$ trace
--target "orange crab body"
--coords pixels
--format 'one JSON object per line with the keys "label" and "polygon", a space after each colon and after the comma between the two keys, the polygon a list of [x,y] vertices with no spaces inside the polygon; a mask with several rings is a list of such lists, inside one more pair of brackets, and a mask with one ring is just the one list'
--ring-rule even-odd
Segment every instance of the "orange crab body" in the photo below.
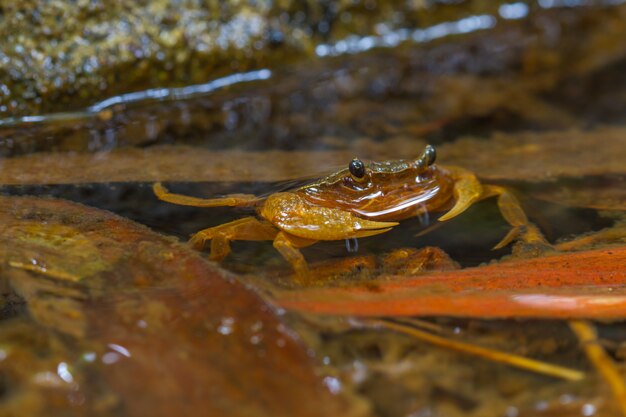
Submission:
{"label": "orange crab body", "polygon": [[364,163],[355,158],[347,168],[294,190],[273,194],[265,198],[248,195],[236,194],[214,199],[203,199],[170,193],[158,182],[154,187],[155,194],[162,200],[183,205],[202,207],[231,206],[256,206],[258,217],[248,217],[200,231],[192,237],[191,243],[200,248],[207,241],[211,241],[211,260],[222,260],[230,251],[230,240],[273,240],[274,246],[293,267],[300,278],[308,276],[307,264],[299,249],[323,240],[339,240],[365,237],[387,232],[402,220],[419,215],[445,212],[438,220],[445,221],[460,214],[476,201],[498,195],[498,205],[503,216],[513,227],[497,247],[503,246],[520,237],[527,241],[544,241],[538,229],[530,223],[513,194],[503,187],[481,184],[471,172],[458,167],[443,167],[435,165],[435,149],[428,145],[421,156],[414,160],[402,160]]}

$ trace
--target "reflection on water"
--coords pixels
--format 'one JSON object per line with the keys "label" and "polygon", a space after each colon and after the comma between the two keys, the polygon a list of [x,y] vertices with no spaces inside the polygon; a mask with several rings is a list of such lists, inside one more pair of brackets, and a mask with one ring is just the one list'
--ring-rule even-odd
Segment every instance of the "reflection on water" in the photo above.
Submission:
{"label": "reflection on water", "polygon": [[244,73],[237,73],[213,80],[207,83],[176,88],[166,88],[152,89],[111,97],[90,106],[83,111],[56,113],[44,115],[15,117],[0,119],[0,127],[21,126],[36,123],[76,122],[85,119],[102,117],[107,118],[106,113],[100,113],[106,110],[121,105],[127,107],[146,102],[177,101],[189,100],[199,96],[204,96],[217,90],[238,84],[269,79],[272,71],[265,69]]}
{"label": "reflection on water", "polygon": [[316,47],[316,53],[319,57],[334,56],[338,56],[346,54],[356,54],[365,52],[375,48],[391,48],[396,47],[404,42],[410,41],[418,43],[428,42],[448,36],[470,33],[475,31],[493,28],[496,23],[496,19],[488,14],[468,17],[454,22],[448,22],[442,23],[423,29],[417,29],[412,31],[407,29],[389,30],[385,33],[379,36],[369,36],[363,37],[353,36],[337,42],[331,45],[325,44],[321,44]]}
{"label": "reflection on water", "polygon": [[[267,196],[303,185],[348,163],[356,156],[366,161],[417,157],[426,143],[437,144],[440,165],[461,166],[474,172],[483,182],[508,187],[517,194],[526,213],[551,244],[568,251],[623,246],[626,172],[624,101],[624,10],[609,3],[577,10],[588,2],[507,2],[494,11],[407,30],[380,26],[377,34],[316,44],[314,60],[277,69],[237,73],[201,85],[140,91],[104,99],[81,112],[5,119],[0,137],[1,212],[0,235],[0,415],[122,415],[196,414],[210,409],[222,415],[348,415],[377,416],[564,416],[619,415],[610,388],[590,364],[566,322],[554,320],[474,320],[441,317],[395,322],[425,329],[442,337],[529,357],[585,372],[583,381],[563,381],[437,347],[387,329],[367,327],[353,318],[274,311],[254,294],[305,293],[293,279],[292,270],[269,241],[236,241],[219,267],[201,260],[210,252],[208,243],[199,255],[178,243],[200,230],[256,214],[252,207],[187,208],[157,200],[151,184],[161,180],[176,193],[209,198],[235,193]],[[496,269],[502,260],[531,259],[551,253],[551,247],[515,245],[492,249],[510,230],[494,198],[488,198],[447,222],[436,221],[441,212],[423,210],[382,235],[353,239],[344,237],[301,248],[320,289],[349,291],[357,287],[375,297],[400,277],[404,286],[419,281],[423,271],[453,271],[489,264]],[[570,287],[558,288],[552,293],[537,286],[534,292],[514,295],[526,305],[571,306]],[[597,324],[602,344],[619,364],[625,357],[623,323]],[[622,285],[585,287],[586,297],[610,294],[621,304]],[[157,235],[138,225],[87,207],[106,210],[152,229]],[[450,295],[432,283],[426,296]],[[350,205],[338,194],[330,203]],[[464,287],[453,298],[463,301]],[[610,16],[612,31],[603,30]],[[610,279],[620,280],[618,268]],[[49,196],[84,204],[79,206]]]}

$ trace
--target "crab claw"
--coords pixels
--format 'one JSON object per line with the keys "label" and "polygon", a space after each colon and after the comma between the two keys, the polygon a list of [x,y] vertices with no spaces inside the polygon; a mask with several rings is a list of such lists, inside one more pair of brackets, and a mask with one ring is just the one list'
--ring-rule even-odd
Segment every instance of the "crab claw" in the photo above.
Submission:
{"label": "crab claw", "polygon": [[352,228],[354,232],[354,237],[363,237],[379,235],[379,234],[387,232],[400,223],[396,222],[379,222],[371,220],[367,220],[355,217],[352,223]]}
{"label": "crab claw", "polygon": [[356,230],[372,230],[376,229],[387,228],[397,226],[400,222],[389,222],[375,221],[357,218],[353,225]]}
{"label": "crab claw", "polygon": [[384,233],[390,230],[395,226],[399,224],[398,222],[386,222],[372,221],[358,218],[352,225],[354,232],[354,236],[355,238],[372,236]]}
{"label": "crab claw", "polygon": [[[351,212],[335,208],[313,206],[303,201],[302,197],[294,193],[285,193],[278,198],[270,197],[261,212],[261,216],[267,219],[278,228],[300,238],[315,240],[339,240],[370,236],[382,233],[399,224],[398,222],[376,221],[360,217]],[[286,203],[290,203],[292,207],[298,208],[287,214],[284,209]],[[277,203],[274,207],[272,203]]]}
{"label": "crab claw", "polygon": [[442,222],[446,221],[455,217],[464,212],[467,208],[471,206],[476,199],[470,198],[457,198],[455,205],[445,214],[441,216],[438,220]]}
{"label": "crab claw", "polygon": [[466,176],[468,177],[461,178],[456,181],[453,192],[456,200],[454,206],[445,214],[438,219],[440,221],[446,221],[457,216],[463,212],[475,202],[481,199],[482,193],[482,186],[474,176]]}

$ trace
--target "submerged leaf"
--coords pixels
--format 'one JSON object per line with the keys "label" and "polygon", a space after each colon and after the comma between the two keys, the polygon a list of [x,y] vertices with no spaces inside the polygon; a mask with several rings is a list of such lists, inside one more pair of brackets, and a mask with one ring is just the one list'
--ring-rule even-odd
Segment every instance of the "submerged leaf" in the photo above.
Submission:
{"label": "submerged leaf", "polygon": [[[17,333],[5,340],[0,340],[3,368],[12,379],[6,383],[12,387],[2,398],[21,411],[29,404],[29,415],[67,415],[164,416],[187,415],[262,416],[310,416],[345,415],[346,403],[326,389],[315,373],[308,354],[267,304],[255,294],[203,259],[200,254],[132,222],[103,211],[60,200],[0,197],[0,276],[15,294],[5,295],[4,317],[12,306],[11,298],[22,297],[25,312],[19,302],[12,313],[17,319],[0,321],[0,333],[14,327]],[[27,342],[29,334],[40,334],[52,348],[45,348],[51,355],[40,359],[32,343]]]}
{"label": "submerged leaf", "polygon": [[516,260],[450,272],[438,272],[410,277],[399,277],[362,286],[284,291],[275,294],[277,304],[288,309],[325,314],[359,316],[449,316],[487,318],[571,318],[626,319],[626,246],[612,248],[554,255],[532,259]]}

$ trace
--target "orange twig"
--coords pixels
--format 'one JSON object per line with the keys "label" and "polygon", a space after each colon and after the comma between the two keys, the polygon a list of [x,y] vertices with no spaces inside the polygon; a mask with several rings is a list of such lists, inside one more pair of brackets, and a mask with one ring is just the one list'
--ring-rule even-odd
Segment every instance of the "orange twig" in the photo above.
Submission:
{"label": "orange twig", "polygon": [[371,320],[364,320],[363,323],[372,325],[376,327],[382,327],[412,336],[437,346],[480,357],[493,361],[502,363],[529,371],[563,379],[575,381],[583,379],[584,375],[581,371],[567,368],[512,354],[453,340],[405,325],[386,320],[375,319]]}
{"label": "orange twig", "polygon": [[626,417],[626,386],[623,375],[619,371],[614,361],[608,355],[597,339],[597,333],[595,328],[590,322],[581,320],[573,320],[569,322],[570,327],[579,339],[580,343],[588,358],[606,381],[614,395],[622,414]]}

